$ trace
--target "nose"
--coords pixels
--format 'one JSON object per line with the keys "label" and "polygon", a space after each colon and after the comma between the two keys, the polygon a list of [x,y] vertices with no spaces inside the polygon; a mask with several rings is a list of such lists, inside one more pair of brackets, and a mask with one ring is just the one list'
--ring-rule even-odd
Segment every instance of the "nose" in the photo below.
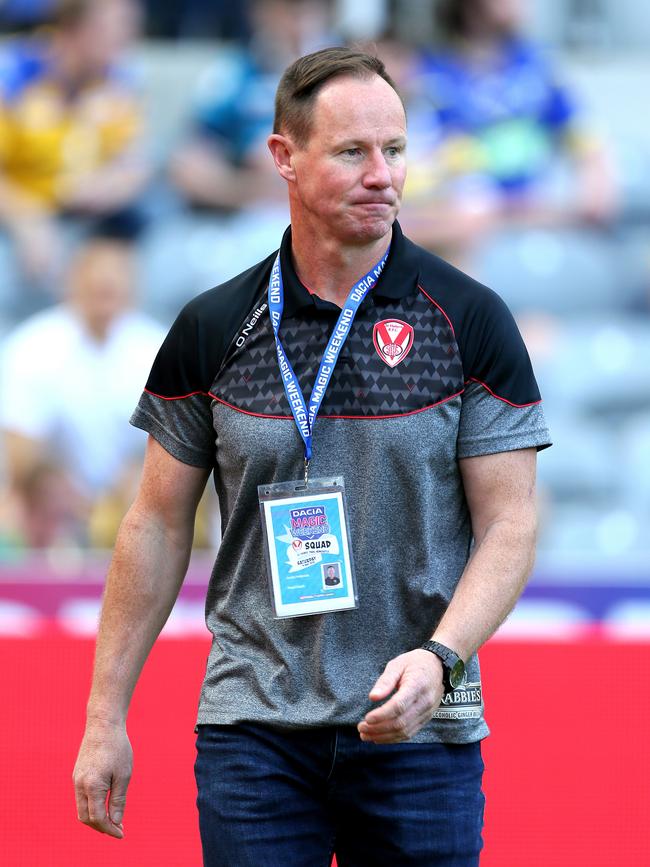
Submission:
{"label": "nose", "polygon": [[384,154],[380,148],[374,148],[368,155],[363,180],[364,186],[369,189],[385,189],[391,186],[392,182],[391,173]]}

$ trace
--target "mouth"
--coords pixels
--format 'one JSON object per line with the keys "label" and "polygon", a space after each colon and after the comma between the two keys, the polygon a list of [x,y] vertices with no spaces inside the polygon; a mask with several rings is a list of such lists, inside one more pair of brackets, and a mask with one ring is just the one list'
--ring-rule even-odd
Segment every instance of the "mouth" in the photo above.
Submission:
{"label": "mouth", "polygon": [[356,207],[379,208],[389,208],[394,206],[394,202],[390,201],[380,200],[371,200],[367,201],[362,201],[354,203]]}

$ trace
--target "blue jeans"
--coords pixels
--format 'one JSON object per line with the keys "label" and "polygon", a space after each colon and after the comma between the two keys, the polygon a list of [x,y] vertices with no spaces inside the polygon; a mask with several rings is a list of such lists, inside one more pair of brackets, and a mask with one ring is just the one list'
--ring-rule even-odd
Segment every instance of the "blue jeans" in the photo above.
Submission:
{"label": "blue jeans", "polygon": [[335,851],[339,867],[475,867],[479,864],[484,798],[481,788],[483,765],[479,744],[413,744],[375,745],[361,741],[356,729],[345,727],[292,731],[273,729],[252,723],[233,726],[203,725],[198,727],[196,771],[199,817],[205,867],[328,867]]}

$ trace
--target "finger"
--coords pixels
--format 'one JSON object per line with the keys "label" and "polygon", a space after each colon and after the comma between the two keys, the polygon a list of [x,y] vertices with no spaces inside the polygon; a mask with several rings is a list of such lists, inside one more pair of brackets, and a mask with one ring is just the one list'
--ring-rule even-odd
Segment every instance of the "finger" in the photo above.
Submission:
{"label": "finger", "polygon": [[88,786],[88,801],[89,825],[95,829],[111,836],[121,838],[123,834],[122,830],[111,822],[106,810],[106,799],[108,792],[104,785],[100,786]]}
{"label": "finger", "polygon": [[85,824],[88,824],[89,818],[87,799],[85,795],[78,786],[75,785],[75,796],[78,820]]}
{"label": "finger", "polygon": [[126,799],[127,789],[129,781],[128,777],[115,776],[112,783],[108,807],[109,819],[116,825],[121,827],[122,820],[126,804]]}
{"label": "finger", "polygon": [[400,719],[394,721],[389,725],[384,725],[380,727],[368,726],[360,725],[359,730],[361,739],[365,741],[371,741],[377,743],[382,743],[399,742],[408,740],[417,729],[416,721],[409,719]]}
{"label": "finger", "polygon": [[371,737],[362,735],[361,738],[362,741],[379,745],[386,744],[393,744],[406,742],[410,739],[410,735],[405,735],[393,733],[388,733],[379,735]]}
{"label": "finger", "polygon": [[370,723],[363,721],[359,724],[358,729],[360,735],[373,739],[378,736],[391,735],[395,735],[401,737],[408,737],[410,731],[415,724],[417,719],[416,715],[409,714],[377,723]]}
{"label": "finger", "polygon": [[398,718],[375,724],[370,724],[363,721],[357,726],[359,733],[371,736],[393,733],[400,734],[405,734],[409,726],[413,720],[409,718]]}
{"label": "finger", "polygon": [[402,667],[389,663],[382,674],[376,681],[369,694],[369,698],[373,701],[377,701],[387,697],[397,688],[402,672]]}
{"label": "finger", "polygon": [[388,723],[375,726],[370,726],[363,722],[358,727],[361,739],[365,741],[371,741],[377,743],[389,743],[407,741],[416,734],[431,717],[430,713],[419,711],[417,715],[404,718]]}
{"label": "finger", "polygon": [[387,701],[381,706],[370,711],[365,715],[364,719],[367,723],[372,724],[380,723],[394,720],[405,715],[413,705],[417,703],[419,697],[417,691],[409,688],[402,687]]}
{"label": "finger", "polygon": [[402,725],[401,724],[380,730],[372,729],[359,729],[360,740],[376,742],[388,742],[404,740],[408,739],[411,733],[410,726],[406,724]]}
{"label": "finger", "polygon": [[431,715],[437,704],[420,693],[416,693],[410,703],[398,704],[396,710],[401,712],[393,713],[389,716],[384,716],[380,714],[389,703],[368,713],[364,719],[357,726],[360,733],[372,735],[388,733],[392,731],[398,732],[406,727],[419,729],[423,724],[431,719]]}

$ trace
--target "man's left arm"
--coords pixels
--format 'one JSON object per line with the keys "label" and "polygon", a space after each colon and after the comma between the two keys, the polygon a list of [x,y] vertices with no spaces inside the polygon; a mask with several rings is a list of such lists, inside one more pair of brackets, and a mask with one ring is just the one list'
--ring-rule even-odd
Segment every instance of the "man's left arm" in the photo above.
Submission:
{"label": "man's left arm", "polygon": [[[474,549],[445,613],[435,629],[433,639],[453,649],[462,659],[467,660],[496,631],[515,605],[533,565],[537,525],[535,492],[536,448],[518,450],[463,459],[459,462],[475,540]],[[370,700],[380,701],[392,696],[380,707],[369,712],[358,726],[361,739],[378,743],[392,743],[411,739],[432,716],[443,696],[442,664],[437,656],[418,647],[390,661],[370,692]]]}

